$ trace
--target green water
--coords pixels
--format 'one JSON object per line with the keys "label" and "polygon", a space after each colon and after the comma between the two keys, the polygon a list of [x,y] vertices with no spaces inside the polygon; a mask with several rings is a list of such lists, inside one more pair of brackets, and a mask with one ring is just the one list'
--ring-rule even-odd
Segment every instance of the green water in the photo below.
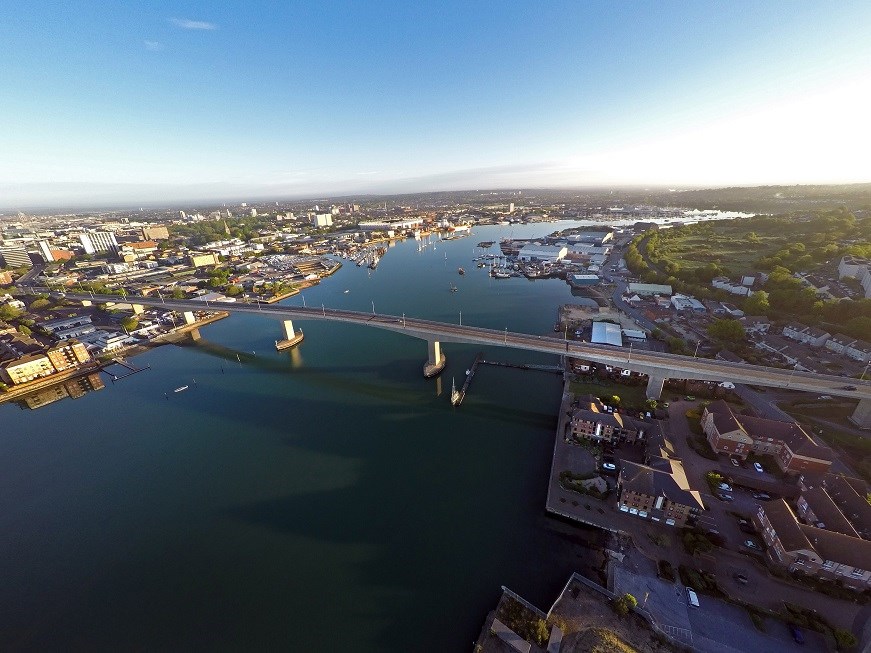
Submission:
{"label": "green water", "polygon": [[[449,406],[451,377],[460,384],[477,348],[445,344],[448,365],[440,381],[422,379],[426,344],[404,336],[348,325],[301,321],[306,339],[296,351],[275,353],[279,322],[255,316],[234,316],[203,329],[200,345],[160,347],[134,359],[151,369],[114,384],[76,400],[65,400],[31,412],[16,405],[0,405],[0,645],[4,649],[271,649],[301,651],[467,651],[504,584],[547,608],[583,551],[542,513],[561,386],[558,375],[481,366],[461,409]],[[420,250],[417,241],[405,241],[390,249],[375,272],[350,264],[304,295],[307,305],[368,310],[449,320],[513,331],[550,333],[558,304],[572,299],[564,281],[493,280],[470,261],[478,241],[551,232],[555,224],[518,228],[481,228],[473,236]],[[486,355],[502,360],[554,362],[546,356],[493,348]]]}

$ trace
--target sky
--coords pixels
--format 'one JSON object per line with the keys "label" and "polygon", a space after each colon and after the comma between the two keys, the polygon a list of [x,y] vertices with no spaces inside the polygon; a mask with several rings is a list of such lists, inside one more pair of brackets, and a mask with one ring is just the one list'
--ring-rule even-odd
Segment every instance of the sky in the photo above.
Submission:
{"label": "sky", "polygon": [[265,197],[492,188],[630,185],[684,187],[871,181],[871,38],[871,2],[735,2],[440,0],[179,2],[67,2],[0,4],[0,207],[108,201],[157,202],[191,198]]}

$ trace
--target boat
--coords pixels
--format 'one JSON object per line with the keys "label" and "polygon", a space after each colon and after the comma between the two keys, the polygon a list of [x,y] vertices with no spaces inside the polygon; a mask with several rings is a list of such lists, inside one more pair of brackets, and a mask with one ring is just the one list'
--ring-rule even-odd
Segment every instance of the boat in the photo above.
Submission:
{"label": "boat", "polygon": [[178,393],[186,390],[190,387],[188,385],[184,385],[184,386],[179,387],[174,390],[174,393]]}
{"label": "boat", "polygon": [[453,292],[457,292],[458,290],[458,289],[452,282],[450,285],[450,291]]}
{"label": "boat", "polygon": [[346,294],[350,292],[350,291],[351,290],[347,289],[343,291],[345,295]]}
{"label": "boat", "polygon": [[458,272],[460,275],[464,275],[465,274],[465,270],[461,267],[459,269],[458,267]]}
{"label": "boat", "polygon": [[451,403],[455,406],[460,404],[462,398],[461,394],[456,388],[455,381],[452,377],[452,382]]}

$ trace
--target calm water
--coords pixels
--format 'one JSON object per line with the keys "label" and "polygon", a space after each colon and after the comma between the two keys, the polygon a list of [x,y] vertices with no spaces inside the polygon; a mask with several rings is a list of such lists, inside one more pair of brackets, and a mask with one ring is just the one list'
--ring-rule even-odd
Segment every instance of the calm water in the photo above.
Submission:
{"label": "calm water", "polygon": [[[200,345],[159,348],[134,359],[151,369],[73,401],[69,399],[32,411],[13,405],[0,406],[0,638],[1,648],[184,649],[266,648],[313,651],[467,651],[503,583],[547,608],[575,566],[581,550],[542,515],[560,388],[558,375],[481,367],[461,410],[449,406],[451,377],[460,382],[478,349],[445,344],[448,366],[440,381],[422,379],[426,344],[408,337],[354,326],[302,321],[306,341],[296,351],[277,354],[272,347],[281,330],[278,321],[252,316],[235,316],[203,329]],[[371,310],[449,320],[511,331],[550,332],[558,305],[572,298],[562,281],[493,280],[470,261],[477,241],[550,233],[557,225],[480,228],[470,237],[418,251],[419,242],[406,241],[393,246],[374,273],[350,264],[304,296],[308,305]],[[495,348],[486,353],[502,360],[550,362],[547,357]],[[191,390],[176,394],[171,390],[185,383]]]}

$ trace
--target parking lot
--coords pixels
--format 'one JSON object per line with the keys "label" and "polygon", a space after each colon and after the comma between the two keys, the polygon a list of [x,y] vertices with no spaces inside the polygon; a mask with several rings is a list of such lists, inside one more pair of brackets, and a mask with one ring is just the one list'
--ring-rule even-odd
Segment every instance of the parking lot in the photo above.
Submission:
{"label": "parking lot", "polygon": [[786,624],[774,619],[765,619],[765,632],[761,632],[753,624],[747,611],[726,601],[705,595],[699,595],[699,608],[688,605],[685,587],[679,583],[672,584],[641,571],[631,571],[621,566],[614,566],[612,575],[613,591],[618,594],[630,593],[638,599],[640,605],[649,611],[660,626],[673,636],[690,645],[695,650],[716,653],[734,653],[750,651],[791,651],[826,650],[824,640],[820,634],[810,631],[802,631],[805,642],[802,646],[794,642]]}

